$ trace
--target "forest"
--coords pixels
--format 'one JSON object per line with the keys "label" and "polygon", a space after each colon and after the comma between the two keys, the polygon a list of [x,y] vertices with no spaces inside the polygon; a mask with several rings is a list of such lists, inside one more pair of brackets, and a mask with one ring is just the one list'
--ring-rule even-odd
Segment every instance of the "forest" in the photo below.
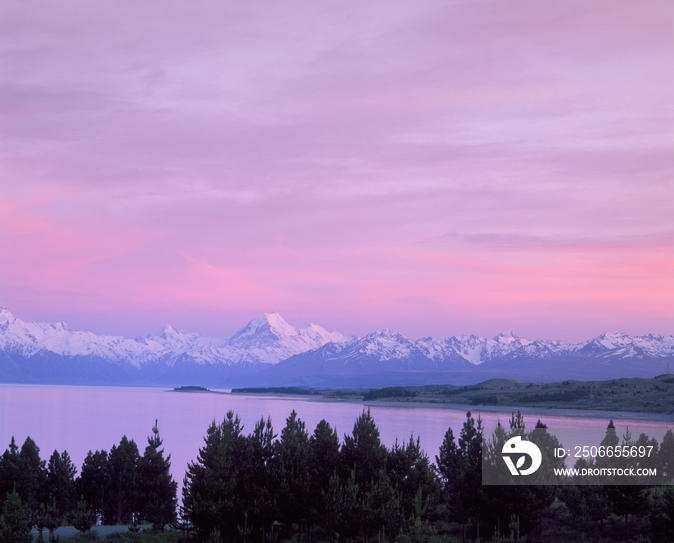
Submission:
{"label": "forest", "polygon": [[[177,484],[170,475],[170,455],[165,455],[156,423],[143,453],[126,436],[108,451],[89,451],[78,473],[67,452],[54,451],[47,461],[41,459],[38,446],[29,436],[19,449],[13,438],[0,459],[0,540],[4,543],[28,543],[34,540],[30,529],[36,528],[38,541],[56,541],[55,529],[67,523],[81,532],[71,541],[97,540],[96,525],[128,525],[129,532],[106,535],[106,541],[181,541],[249,543],[311,542],[444,543],[472,541],[514,542],[537,541],[674,541],[674,487],[645,480],[638,486],[601,485],[583,486],[560,478],[557,485],[482,486],[482,470],[495,467],[506,439],[519,435],[545,449],[561,446],[540,420],[529,430],[521,413],[513,413],[507,427],[499,426],[491,437],[485,437],[481,421],[469,412],[457,437],[449,427],[434,463],[421,449],[419,437],[394,443],[390,449],[381,443],[379,431],[369,411],[365,409],[342,440],[325,419],[310,433],[293,410],[279,434],[275,432],[270,418],[259,420],[250,434],[245,434],[239,417],[231,411],[210,425],[197,458],[189,464],[183,480],[181,505],[177,498]],[[652,466],[671,483],[674,472],[674,433],[669,429],[661,443],[643,434],[633,439],[628,431],[620,439],[612,422],[608,424],[603,446],[646,444],[655,452],[647,459],[624,459],[624,466]],[[557,466],[546,460],[536,475],[547,476],[564,462],[556,458]]]}

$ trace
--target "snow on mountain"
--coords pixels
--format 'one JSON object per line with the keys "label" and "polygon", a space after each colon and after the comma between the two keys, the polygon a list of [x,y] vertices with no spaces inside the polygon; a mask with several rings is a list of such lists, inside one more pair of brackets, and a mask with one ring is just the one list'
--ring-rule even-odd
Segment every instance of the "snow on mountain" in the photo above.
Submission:
{"label": "snow on mountain", "polygon": [[674,355],[674,337],[648,334],[644,336],[632,336],[623,332],[613,333],[605,332],[596,338],[579,344],[575,346],[577,352],[605,357],[609,356],[627,358],[658,358]]}
{"label": "snow on mountain", "polygon": [[413,341],[406,337],[388,330],[382,330],[370,334],[349,345],[349,350],[334,359],[344,360],[348,356],[366,355],[379,361],[396,360],[426,360],[444,366],[466,362],[476,366],[492,360],[507,359],[548,359],[577,354],[593,356],[599,358],[655,358],[674,356],[674,336],[665,337],[651,335],[641,336],[632,336],[622,333],[604,333],[596,339],[577,344],[567,344],[559,341],[543,340],[529,340],[520,338],[510,331],[504,332],[492,338],[483,338],[473,335],[452,336],[444,340],[438,340],[428,337]]}
{"label": "snow on mountain", "polygon": [[302,328],[296,328],[288,324],[278,313],[266,313],[252,320],[232,337],[227,343],[227,347],[249,353],[255,353],[262,359],[268,359],[269,363],[274,363],[293,355],[317,348],[327,343],[348,343],[352,338],[343,335],[338,332],[329,333],[320,326],[312,324]]}
{"label": "snow on mountain", "polygon": [[558,359],[565,356],[580,356],[597,360],[642,360],[674,356],[674,337],[657,335],[631,336],[622,332],[602,334],[596,338],[575,345],[546,340],[527,341],[508,330],[490,339],[471,335],[453,336],[442,340],[426,337],[416,341],[387,329],[371,333],[360,339],[328,331],[313,323],[299,329],[290,325],[277,313],[265,313],[253,319],[229,339],[208,337],[179,330],[167,325],[146,336],[130,339],[119,336],[99,336],[90,332],[73,331],[64,322],[51,324],[19,320],[7,308],[0,308],[0,353],[28,359],[37,355],[44,357],[53,355],[89,361],[96,359],[111,363],[121,368],[157,371],[168,368],[185,368],[195,366],[205,368],[261,368],[301,356],[294,364],[301,364],[301,371],[312,371],[312,364],[321,363],[326,373],[339,364],[345,372],[351,364],[368,371],[413,370],[436,371],[464,367],[474,367],[492,361]]}
{"label": "snow on mountain", "polygon": [[303,328],[295,328],[284,321],[278,313],[265,314],[252,320],[229,340],[205,337],[199,334],[179,331],[169,325],[165,326],[146,336],[130,339],[119,336],[99,336],[89,332],[72,331],[65,323],[52,324],[29,322],[18,319],[6,308],[0,308],[0,350],[28,358],[44,351],[67,357],[90,356],[139,368],[149,364],[160,362],[170,366],[179,359],[187,359],[197,364],[274,364],[290,356],[319,347],[329,342],[344,343],[353,340],[336,332],[329,333],[319,326],[311,324]]}
{"label": "snow on mountain", "polygon": [[366,335],[360,342],[358,352],[369,355],[376,355],[378,359],[383,361],[393,359],[408,358],[415,344],[410,339],[400,334],[392,332],[389,328]]}

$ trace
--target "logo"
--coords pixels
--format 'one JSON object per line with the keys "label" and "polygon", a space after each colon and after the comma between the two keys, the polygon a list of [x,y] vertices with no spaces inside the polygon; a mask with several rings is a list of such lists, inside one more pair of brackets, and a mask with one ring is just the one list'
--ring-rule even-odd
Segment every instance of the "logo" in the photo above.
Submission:
{"label": "logo", "polygon": [[[529,475],[535,472],[540,466],[542,460],[542,456],[540,450],[536,444],[528,441],[522,441],[521,436],[515,436],[508,440],[505,444],[502,450],[503,459],[510,470],[511,475]],[[528,456],[531,460],[531,465],[526,469],[522,469]],[[518,458],[514,464],[513,460],[514,458]]]}

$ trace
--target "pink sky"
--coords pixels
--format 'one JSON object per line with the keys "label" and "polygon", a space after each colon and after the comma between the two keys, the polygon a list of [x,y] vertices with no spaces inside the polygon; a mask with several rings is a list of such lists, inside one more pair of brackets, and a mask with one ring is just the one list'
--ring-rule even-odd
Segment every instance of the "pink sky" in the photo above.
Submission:
{"label": "pink sky", "polygon": [[607,331],[674,334],[674,5],[671,1],[502,1],[176,2],[6,1],[0,4],[0,302],[24,320],[64,320],[72,327],[106,334],[143,335],[167,323],[186,330],[227,337],[259,313],[276,310],[295,326],[311,322],[359,336],[386,326],[414,338],[471,333],[489,337],[509,328],[522,337],[580,341]]}

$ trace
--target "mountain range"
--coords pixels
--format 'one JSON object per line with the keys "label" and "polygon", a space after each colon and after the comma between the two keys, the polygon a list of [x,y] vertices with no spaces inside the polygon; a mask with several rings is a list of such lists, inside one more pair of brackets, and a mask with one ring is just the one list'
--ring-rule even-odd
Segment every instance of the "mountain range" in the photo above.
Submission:
{"label": "mountain range", "polygon": [[72,330],[64,323],[38,323],[20,320],[6,308],[0,308],[0,382],[26,383],[172,385],[199,384],[212,388],[238,386],[268,386],[357,387],[437,383],[470,384],[494,377],[504,377],[529,381],[575,379],[603,379],[625,377],[650,377],[667,372],[669,361],[674,361],[674,336],[633,336],[623,333],[606,333],[576,345],[547,340],[528,341],[508,331],[491,338],[461,335],[439,340],[430,337],[414,340],[387,329],[373,332],[361,338],[328,331],[314,324],[299,328],[290,325],[277,313],[266,313],[252,320],[229,339],[207,337],[165,326],[148,335],[131,339]]}

